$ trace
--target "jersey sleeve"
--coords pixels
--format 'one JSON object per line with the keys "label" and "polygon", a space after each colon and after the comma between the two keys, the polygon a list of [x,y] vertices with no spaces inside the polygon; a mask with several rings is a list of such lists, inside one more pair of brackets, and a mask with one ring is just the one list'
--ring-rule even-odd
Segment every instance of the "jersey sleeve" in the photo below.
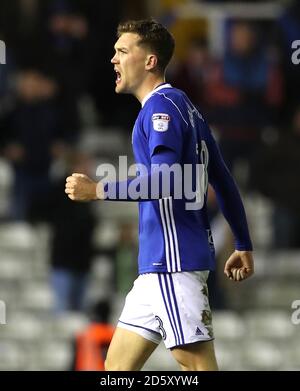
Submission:
{"label": "jersey sleeve", "polygon": [[159,95],[154,95],[147,103],[147,109],[145,112],[143,119],[143,128],[147,138],[148,142],[150,158],[154,155],[157,149],[164,148],[170,149],[176,153],[178,161],[180,161],[182,154],[183,137],[187,124],[187,123],[182,114],[178,105],[169,98]]}
{"label": "jersey sleeve", "polygon": [[[102,182],[104,186],[104,190],[105,200],[116,201],[144,201],[155,200],[173,196],[176,183],[174,182],[176,178],[171,177],[170,186],[166,188],[163,186],[164,172],[167,176],[169,173],[168,168],[177,162],[177,156],[175,152],[170,149],[161,148],[151,157],[151,165],[161,166],[159,171],[152,170],[148,175],[139,176],[127,180],[116,182]],[[130,188],[133,184],[135,189],[139,188],[147,189],[146,193],[132,194],[130,192]],[[135,186],[134,182],[138,183]]]}

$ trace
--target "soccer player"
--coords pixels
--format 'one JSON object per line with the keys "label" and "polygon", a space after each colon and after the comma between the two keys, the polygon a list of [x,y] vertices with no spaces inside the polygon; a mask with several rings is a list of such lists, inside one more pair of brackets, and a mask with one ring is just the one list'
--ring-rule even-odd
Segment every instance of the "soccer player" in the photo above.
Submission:
{"label": "soccer player", "polygon": [[[107,355],[106,370],[137,370],[141,368],[162,339],[183,370],[218,370],[214,351],[212,323],[206,281],[210,270],[215,268],[213,240],[207,215],[206,201],[207,183],[212,185],[216,193],[221,209],[233,232],[236,249],[226,262],[224,272],[232,281],[242,281],[253,274],[252,246],[243,205],[236,185],[225,165],[209,128],[202,116],[183,92],[165,82],[165,71],[174,51],[174,39],[165,27],[153,20],[123,22],[118,28],[118,39],[115,45],[115,54],[111,61],[116,73],[116,93],[131,93],[141,102],[141,109],[133,129],[132,143],[136,163],[141,164],[149,170],[138,177],[140,188],[149,184],[148,197],[134,197],[130,191],[133,179],[116,183],[112,186],[104,182],[98,184],[85,175],[75,173],[66,180],[66,192],[71,200],[84,201],[97,199],[139,201],[139,275],[128,295]],[[191,202],[188,196],[175,197],[176,190],[185,183],[185,178],[172,180],[168,190],[163,189],[165,170],[156,170],[151,167],[171,167],[177,164],[181,167],[192,166],[192,185],[196,192]],[[153,193],[151,179],[156,177],[158,186]],[[201,174],[194,168],[198,165],[202,167]]]}

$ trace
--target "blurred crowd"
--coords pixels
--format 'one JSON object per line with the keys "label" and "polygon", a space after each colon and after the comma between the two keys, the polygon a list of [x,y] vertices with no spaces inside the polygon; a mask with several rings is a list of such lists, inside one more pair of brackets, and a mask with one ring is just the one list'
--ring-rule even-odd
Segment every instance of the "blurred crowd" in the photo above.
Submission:
{"label": "blurred crowd", "polygon": [[[2,219],[33,222],[46,221],[53,230],[51,246],[52,285],[58,296],[56,310],[81,309],[93,257],[92,236],[97,222],[89,204],[70,203],[64,194],[64,179],[71,172],[92,173],[94,157],[81,150],[80,137],[85,130],[81,106],[82,99],[88,96],[95,108],[97,126],[102,133],[108,127],[117,126],[129,135],[139,108],[134,98],[127,96],[116,96],[114,89],[114,73],[110,61],[113,53],[116,25],[126,17],[143,17],[147,14],[142,2],[114,0],[107,1],[89,0],[0,0],[0,39],[7,43],[6,65],[0,65],[0,155],[13,167],[14,181],[9,210]],[[209,35],[193,35],[182,58],[175,58],[168,71],[168,80],[176,87],[183,89],[206,117],[218,141],[227,165],[237,177],[241,189],[249,194],[256,191],[273,202],[273,248],[300,248],[300,207],[298,203],[300,155],[300,67],[291,62],[291,43],[300,38],[300,4],[296,0],[273,21],[228,18],[224,26],[224,50],[220,54],[211,51]],[[125,293],[130,283],[123,279],[134,275],[131,261],[136,263],[136,247],[132,233],[132,225],[121,226],[119,243],[110,254],[115,261],[116,285],[121,293]],[[64,168],[53,176],[53,167],[59,160]],[[212,216],[217,214],[213,195],[210,199]]]}

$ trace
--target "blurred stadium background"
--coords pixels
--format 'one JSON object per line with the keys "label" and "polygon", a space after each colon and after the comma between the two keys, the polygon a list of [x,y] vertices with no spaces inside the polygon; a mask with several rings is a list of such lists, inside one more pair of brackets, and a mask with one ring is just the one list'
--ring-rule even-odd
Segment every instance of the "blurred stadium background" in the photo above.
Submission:
{"label": "blurred stadium background", "polygon": [[[128,290],[136,274],[136,257],[137,207],[132,203],[96,203],[73,206],[63,195],[63,182],[68,173],[74,171],[84,172],[95,178],[97,165],[104,162],[118,165],[118,155],[128,155],[128,166],[132,163],[131,130],[140,105],[132,97],[114,95],[114,74],[111,64],[116,25],[121,19],[154,16],[170,28],[177,41],[176,55],[168,70],[168,80],[188,93],[209,121],[227,162],[239,185],[244,199],[255,249],[256,273],[249,281],[236,285],[223,279],[223,264],[233,247],[229,230],[219,213],[212,191],[209,197],[211,217],[218,258],[218,271],[210,276],[210,287],[216,342],[216,353],[222,370],[300,370],[300,324],[292,323],[292,303],[300,298],[300,209],[299,205],[300,129],[300,66],[292,63],[292,42],[300,38],[300,7],[298,1],[230,1],[164,0],[135,1],[59,0],[0,0],[0,39],[7,43],[6,65],[0,65],[0,299],[6,306],[6,324],[0,324],[0,370],[69,370],[73,359],[74,335],[89,323],[92,307],[101,299],[111,304],[110,323],[116,322]],[[150,370],[177,370],[177,365],[171,356],[161,345],[144,368]],[[68,288],[73,281],[76,290],[67,298]]]}

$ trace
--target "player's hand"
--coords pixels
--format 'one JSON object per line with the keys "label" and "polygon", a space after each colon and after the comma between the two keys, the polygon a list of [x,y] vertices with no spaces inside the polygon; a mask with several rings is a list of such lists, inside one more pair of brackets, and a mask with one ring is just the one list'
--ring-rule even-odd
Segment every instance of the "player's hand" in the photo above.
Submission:
{"label": "player's hand", "polygon": [[86,175],[77,173],[73,173],[72,176],[67,177],[66,181],[65,192],[71,200],[78,201],[88,201],[95,200],[99,199],[99,186],[97,189],[97,183],[95,182]]}
{"label": "player's hand", "polygon": [[246,279],[251,276],[254,272],[254,263],[251,251],[241,251],[235,250],[234,252],[225,263],[224,274],[230,279],[234,281],[242,281]]}

